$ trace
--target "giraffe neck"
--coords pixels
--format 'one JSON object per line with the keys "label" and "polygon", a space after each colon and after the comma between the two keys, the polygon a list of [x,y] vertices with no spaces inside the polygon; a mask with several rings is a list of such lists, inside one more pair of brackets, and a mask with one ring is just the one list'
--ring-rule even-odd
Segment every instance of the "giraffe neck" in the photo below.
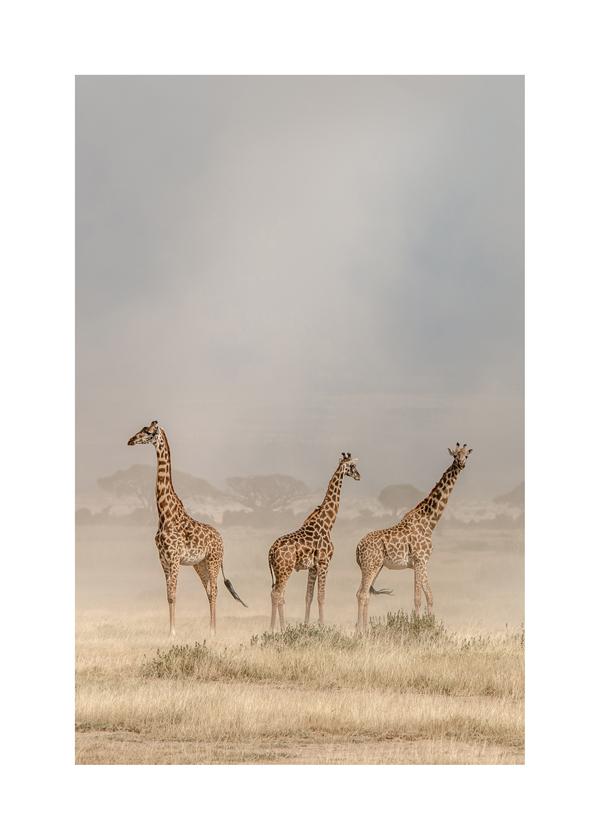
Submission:
{"label": "giraffe neck", "polygon": [[441,478],[428,495],[418,506],[423,517],[428,520],[431,528],[435,527],[441,516],[448,501],[449,496],[456,483],[461,470],[454,462],[443,474]]}
{"label": "giraffe neck", "polygon": [[341,489],[343,478],[343,470],[341,464],[335,471],[331,478],[325,495],[323,501],[320,506],[314,513],[314,522],[317,528],[321,533],[326,532],[330,532],[336,519],[339,508]]}
{"label": "giraffe neck", "polygon": [[172,482],[170,449],[165,431],[161,428],[158,439],[156,443],[157,463],[156,498],[158,513],[160,522],[172,517],[183,509],[183,504],[175,492]]}

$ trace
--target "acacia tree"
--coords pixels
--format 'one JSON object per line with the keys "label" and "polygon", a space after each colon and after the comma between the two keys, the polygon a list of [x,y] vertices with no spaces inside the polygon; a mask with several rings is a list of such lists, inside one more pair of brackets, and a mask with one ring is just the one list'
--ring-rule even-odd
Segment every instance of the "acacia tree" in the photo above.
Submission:
{"label": "acacia tree", "polygon": [[393,515],[398,516],[402,510],[413,507],[423,498],[424,494],[412,485],[403,484],[401,485],[390,485],[383,488],[378,497],[378,499],[382,506],[393,513]]}
{"label": "acacia tree", "polygon": [[144,509],[149,509],[153,501],[155,482],[155,469],[147,465],[136,464],[124,470],[119,470],[108,476],[99,478],[97,483],[101,489],[110,494],[120,498],[127,497],[137,498]]}
{"label": "acacia tree", "polygon": [[225,494],[206,480],[184,472],[173,470],[173,482],[176,492],[183,498],[196,496],[215,499],[222,498]]}
{"label": "acacia tree", "polygon": [[[150,509],[154,504],[156,477],[156,469],[150,465],[133,465],[125,470],[120,470],[108,476],[98,479],[98,485],[107,493],[119,497],[137,498],[142,508]],[[173,482],[176,492],[183,498],[198,496],[213,498],[221,498],[224,494],[205,480],[184,472],[174,470],[173,475]]]}
{"label": "acacia tree", "polygon": [[227,479],[227,484],[240,502],[253,509],[275,509],[283,507],[291,501],[308,493],[308,489],[304,482],[287,475],[268,475],[232,477]]}
{"label": "acacia tree", "polygon": [[524,482],[522,482],[508,493],[495,497],[494,502],[501,504],[506,504],[512,507],[515,507],[523,509],[525,501],[525,487]]}

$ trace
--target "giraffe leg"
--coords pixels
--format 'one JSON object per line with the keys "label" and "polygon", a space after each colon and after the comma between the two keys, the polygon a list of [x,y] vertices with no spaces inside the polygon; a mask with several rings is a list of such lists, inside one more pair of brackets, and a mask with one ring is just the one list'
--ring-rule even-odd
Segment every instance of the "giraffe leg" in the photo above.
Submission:
{"label": "giraffe leg", "polygon": [[277,616],[277,602],[274,596],[274,588],[271,594],[272,605],[271,618],[270,628],[271,632],[275,631],[276,620]]}
{"label": "giraffe leg", "polygon": [[316,578],[316,570],[313,565],[308,571],[308,577],[306,595],[305,624],[308,624],[310,619],[310,611],[314,593],[314,589]]}
{"label": "giraffe leg", "polygon": [[176,592],[178,572],[178,567],[174,564],[166,562],[162,564],[165,574],[167,594],[167,598],[169,609],[170,637],[175,637],[175,614]]}
{"label": "giraffe leg", "polygon": [[376,566],[373,568],[370,564],[361,568],[362,577],[360,586],[357,592],[358,610],[357,625],[356,629],[358,634],[366,633],[368,628],[368,606],[370,595],[370,588],[372,583],[380,570],[381,566]]}
{"label": "giraffe leg", "polygon": [[415,562],[414,567],[414,612],[418,615],[420,611],[421,603],[421,595],[423,575],[423,566],[419,563]]}
{"label": "giraffe leg", "polygon": [[430,555],[430,551],[424,550],[413,556],[414,570],[414,605],[415,613],[419,614],[421,603],[421,590],[425,593],[428,614],[431,614],[433,606],[433,601],[431,589],[428,579],[427,568],[427,562]]}
{"label": "giraffe leg", "polygon": [[319,624],[324,624],[325,589],[328,570],[334,550],[333,544],[329,543],[321,554],[315,557],[318,587],[317,596],[319,615]]}
{"label": "giraffe leg", "polygon": [[286,567],[284,568],[274,569],[275,583],[272,589],[271,596],[272,603],[271,626],[271,631],[274,631],[275,625],[276,615],[279,614],[279,623],[281,632],[285,629],[284,598],[285,586],[293,568],[293,566],[290,568]]}
{"label": "giraffe leg", "polygon": [[425,565],[423,569],[422,579],[421,583],[423,591],[425,595],[428,615],[431,615],[433,611],[433,599],[431,587],[429,583],[427,569]]}
{"label": "giraffe leg", "polygon": [[318,567],[317,574],[317,588],[318,586],[317,596],[319,615],[319,624],[323,624],[324,622],[325,587],[328,567],[322,565]]}
{"label": "giraffe leg", "polygon": [[216,633],[216,604],[218,588],[216,574],[214,578],[211,580],[209,585],[210,589],[208,594],[209,598],[210,612],[210,633],[213,637]]}
{"label": "giraffe leg", "polygon": [[[210,611],[210,631],[213,636],[216,631],[216,599],[217,587],[216,576],[213,584],[211,572],[203,562],[202,564],[194,565],[194,569],[200,578],[203,584],[209,601]],[[212,594],[214,589],[214,599]]]}

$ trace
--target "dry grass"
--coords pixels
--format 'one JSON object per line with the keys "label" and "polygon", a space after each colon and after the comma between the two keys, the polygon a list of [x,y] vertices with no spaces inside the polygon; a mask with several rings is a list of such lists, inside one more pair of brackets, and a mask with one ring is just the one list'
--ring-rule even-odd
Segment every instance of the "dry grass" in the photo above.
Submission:
{"label": "dry grass", "polygon": [[90,612],[79,616],[77,647],[77,762],[84,763],[522,763],[523,759],[523,649],[521,633],[508,632],[482,636],[447,632],[441,625],[395,616],[373,628],[369,639],[355,639],[350,628],[291,627],[284,635],[263,634],[264,619],[223,619],[220,639],[213,642],[196,643],[197,621],[180,620],[178,645],[165,643],[163,614],[139,614],[135,619]]}

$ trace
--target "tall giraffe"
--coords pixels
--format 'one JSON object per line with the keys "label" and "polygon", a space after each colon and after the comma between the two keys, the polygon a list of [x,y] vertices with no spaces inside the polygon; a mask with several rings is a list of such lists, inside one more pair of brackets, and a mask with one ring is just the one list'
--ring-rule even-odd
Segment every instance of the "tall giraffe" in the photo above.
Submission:
{"label": "tall giraffe", "polygon": [[210,630],[213,635],[216,629],[217,576],[221,569],[225,585],[235,599],[247,606],[238,595],[230,581],[225,578],[223,567],[223,541],[219,532],[212,526],[198,522],[188,515],[172,484],[170,450],[165,430],[154,420],[129,439],[128,445],[151,444],[155,447],[157,456],[156,498],[158,513],[158,529],[155,538],[161,564],[165,575],[170,622],[170,635],[175,636],[175,607],[177,580],[180,566],[192,566],[204,585],[210,605]]}
{"label": "tall giraffe", "polygon": [[342,453],[339,463],[330,480],[323,502],[307,518],[297,531],[280,537],[274,542],[269,551],[269,565],[273,582],[271,597],[272,602],[271,631],[275,629],[276,617],[278,612],[281,631],[285,628],[284,607],[284,594],[286,583],[292,572],[309,569],[306,596],[305,624],[309,621],[311,604],[314,592],[315,581],[318,577],[318,591],[319,623],[324,621],[325,584],[328,568],[334,549],[330,534],[339,509],[341,489],[344,476],[349,476],[356,480],[360,480],[360,475],[350,453]]}
{"label": "tall giraffe", "polygon": [[433,602],[431,588],[428,580],[427,565],[432,549],[432,533],[444,510],[451,492],[472,450],[457,443],[455,449],[447,449],[454,460],[425,499],[407,513],[399,523],[389,528],[370,532],[361,539],[356,550],[356,559],[362,574],[362,581],[357,593],[358,607],[357,632],[367,631],[369,594],[392,594],[390,590],[375,590],[372,584],[383,567],[391,569],[414,569],[414,609],[418,614],[421,603],[421,588],[425,594],[428,614],[432,612]]}

